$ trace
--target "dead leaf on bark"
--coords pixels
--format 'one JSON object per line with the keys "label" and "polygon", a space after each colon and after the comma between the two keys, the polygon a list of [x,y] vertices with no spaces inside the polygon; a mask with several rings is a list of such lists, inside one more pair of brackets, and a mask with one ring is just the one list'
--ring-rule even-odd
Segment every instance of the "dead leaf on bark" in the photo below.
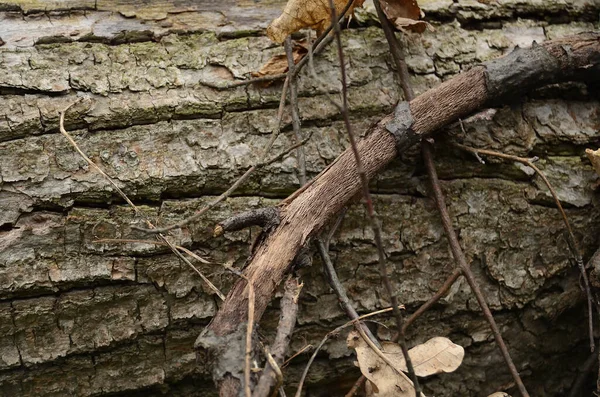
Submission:
{"label": "dead leaf on bark", "polygon": [[[358,362],[362,373],[370,381],[373,390],[371,396],[414,396],[414,389],[411,381],[402,371],[407,372],[405,361],[400,346],[391,342],[382,342],[382,352],[394,368],[390,367],[381,357],[374,352],[356,331],[351,331],[347,339],[348,346],[356,351]],[[441,337],[434,337],[426,342],[408,350],[417,376],[423,377],[446,372],[454,372],[460,365],[464,357],[464,349],[460,346],[453,343],[447,338]]]}
{"label": "dead leaf on bark", "polygon": [[594,151],[594,150],[590,149],[586,149],[586,154],[593,166],[597,174],[600,176],[600,149]]}
{"label": "dead leaf on bark", "polygon": [[[424,15],[415,1],[411,0],[380,0],[382,9],[390,22],[399,30],[405,32],[422,33],[428,29],[434,31],[433,27],[428,23],[419,19]],[[356,12],[357,21],[365,23],[370,19],[378,20],[377,13],[372,0],[366,0],[363,5],[363,9]]]}
{"label": "dead leaf on bark", "polygon": [[[394,368],[389,365],[371,349],[358,332],[353,331],[348,335],[347,342],[348,346],[356,351],[356,355],[361,373],[371,382],[371,396],[385,397],[392,396],[414,396],[414,388],[412,382],[402,371],[407,372],[406,363],[400,347],[397,343],[387,342],[381,342],[382,351],[384,355]],[[465,354],[463,347],[453,343],[449,338],[435,337],[420,345],[414,347],[408,351],[411,358],[416,375],[423,377],[456,370],[461,364]]]}
{"label": "dead leaf on bark", "polygon": [[[454,372],[460,365],[464,357],[464,350],[462,346],[453,343],[450,339],[443,337],[435,337],[422,344],[416,346],[409,350],[409,353],[417,376],[424,377],[436,374]],[[384,354],[390,358],[393,363],[397,363],[397,367],[403,371],[407,372],[405,361],[399,345],[391,342],[383,342]]]}
{"label": "dead leaf on bark", "polygon": [[405,18],[396,18],[396,20],[392,21],[394,25],[399,30],[404,32],[421,33],[428,29],[433,31],[433,27],[428,23],[424,21],[418,21],[413,19]]}
{"label": "dead leaf on bark", "polygon": [[421,18],[421,11],[416,0],[380,0],[381,7],[384,12],[390,21],[393,22],[398,18],[406,19],[417,20]]}
{"label": "dead leaf on bark", "polygon": [[[279,54],[272,57],[265,63],[259,71],[250,73],[254,77],[260,77],[284,73],[288,71],[288,63],[286,53],[282,54]],[[301,41],[293,44],[293,55],[294,63],[297,64],[308,52],[308,47],[305,41]]]}
{"label": "dead leaf on bark", "polygon": [[433,30],[432,26],[427,22],[419,20],[423,15],[423,14],[416,0],[380,0],[381,7],[390,22],[392,22],[397,29],[407,32],[422,33],[427,29]]}
{"label": "dead leaf on bark", "polygon": [[396,28],[400,30],[400,31],[418,33],[423,33],[426,29],[433,30],[433,27],[425,21],[419,20],[415,20],[407,18],[397,18],[392,21]]}
{"label": "dead leaf on bark", "polygon": [[[325,30],[331,23],[331,10],[329,6],[329,0],[289,0],[281,15],[272,22],[267,29],[267,34],[270,39],[278,43],[282,43],[287,36],[303,28],[312,28],[319,34]],[[332,0],[339,15],[347,4],[348,0]],[[350,10],[351,11],[356,7],[362,6],[364,0],[354,0]]]}
{"label": "dead leaf on bark", "polygon": [[390,397],[396,395],[400,397],[405,397],[414,396],[414,389],[412,381],[403,373],[399,370],[393,368],[383,361],[368,345],[357,331],[351,331],[347,338],[347,346],[356,352],[358,364],[362,374],[367,378],[366,386],[367,396],[381,396]]}
{"label": "dead leaf on bark", "polygon": [[[360,365],[361,373],[367,378],[366,389],[368,397],[415,397],[415,392],[412,381],[404,373],[400,372],[400,375],[382,361],[379,357],[375,356],[381,361],[382,367],[369,367]],[[422,392],[420,397],[425,397]],[[358,349],[357,356],[359,356]],[[370,349],[368,346],[366,349]]]}

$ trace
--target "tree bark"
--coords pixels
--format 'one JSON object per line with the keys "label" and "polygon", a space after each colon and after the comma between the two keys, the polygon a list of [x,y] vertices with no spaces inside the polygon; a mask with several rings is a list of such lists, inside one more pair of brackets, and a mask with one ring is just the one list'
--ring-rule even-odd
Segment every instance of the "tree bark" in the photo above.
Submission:
{"label": "tree bark", "polygon": [[[371,179],[400,153],[451,123],[504,99],[525,95],[529,89],[569,80],[597,80],[600,76],[600,34],[589,33],[536,45],[529,49],[518,49],[508,56],[476,67],[424,93],[408,104],[401,102],[393,114],[388,115],[374,125],[357,145],[367,178]],[[280,210],[280,222],[256,250],[244,273],[253,285],[256,293],[255,320],[259,321],[274,293],[301,248],[314,236],[354,197],[360,192],[361,184],[352,150],[348,148],[332,165],[306,188],[293,196]],[[212,343],[217,343],[221,358],[230,359],[222,350],[224,344],[213,338],[243,331],[239,326],[247,317],[247,280],[239,280],[230,292],[206,331],[196,341],[197,348],[206,349],[205,339],[208,335]],[[219,384],[233,373],[228,370],[215,378]],[[228,393],[221,392],[221,396],[235,396],[239,392],[228,387]],[[227,343],[227,348],[239,349]]]}
{"label": "tree bark", "polygon": [[[204,86],[245,79],[275,54],[284,54],[261,34],[285,1],[155,2],[58,0],[45,2],[0,0],[0,209],[0,396],[161,396],[207,396],[217,394],[209,373],[216,364],[203,354],[198,361],[192,344],[222,304],[197,276],[161,247],[142,243],[98,243],[100,239],[146,239],[131,226],[143,226],[100,176],[87,167],[58,132],[58,112],[81,97],[87,98],[68,112],[65,125],[82,148],[160,227],[182,220],[227,189],[254,161],[272,131],[281,86],[250,86],[221,91]],[[560,217],[540,180],[519,166],[489,160],[487,165],[440,143],[436,157],[456,229],[528,387],[536,397],[566,395],[578,366],[587,359],[585,322],[576,270],[571,268]],[[587,260],[598,247],[598,195],[594,188],[597,178],[582,151],[599,146],[596,86],[571,84],[547,88],[498,108],[494,115],[464,121],[467,134],[452,126],[446,139],[523,156],[540,156],[539,167],[548,175],[564,203]],[[524,45],[597,29],[598,4],[570,0],[553,4],[526,1],[483,4],[429,2],[422,7],[437,30],[409,40],[407,60],[416,92],[422,94],[463,71]],[[408,150],[372,179],[372,194],[381,219],[393,286],[409,312],[432,295],[452,270],[451,257],[434,206],[427,197],[425,178],[417,150]],[[421,318],[408,336],[411,345],[441,334],[466,347],[466,362],[456,373],[425,380],[426,396],[476,396],[495,391],[510,381],[468,290],[460,281],[446,299]],[[216,263],[244,264],[255,230],[212,237],[214,224],[244,210],[274,206],[298,188],[293,155],[256,173],[235,196],[197,222],[171,234],[172,239]],[[399,96],[384,35],[376,26],[343,31],[349,74],[352,123],[356,131],[363,131],[393,110]],[[323,95],[340,90],[334,48],[315,58],[315,66],[323,81],[315,82],[309,74],[300,74],[299,96],[303,129],[314,132],[306,148],[307,172],[313,178],[343,152],[347,144],[336,110]],[[379,283],[374,251],[361,208],[355,205],[331,246],[331,255],[348,295],[360,314],[389,305],[378,293]],[[298,323],[289,349],[295,352],[308,343],[316,344],[326,333],[346,320],[317,265],[299,272],[305,285],[299,301]],[[312,368],[306,385],[311,395],[342,395],[358,376],[342,337],[328,344]],[[236,278],[218,266],[198,263],[198,267],[226,294]],[[260,322],[260,332],[271,341],[280,312],[268,306]],[[380,143],[385,162],[396,156],[392,135],[384,131],[366,138]],[[299,355],[284,373],[287,387],[293,386],[307,359]],[[292,146],[291,121],[288,117],[273,153]],[[314,218],[304,231],[307,236],[324,222]],[[327,213],[340,199],[321,208]]]}

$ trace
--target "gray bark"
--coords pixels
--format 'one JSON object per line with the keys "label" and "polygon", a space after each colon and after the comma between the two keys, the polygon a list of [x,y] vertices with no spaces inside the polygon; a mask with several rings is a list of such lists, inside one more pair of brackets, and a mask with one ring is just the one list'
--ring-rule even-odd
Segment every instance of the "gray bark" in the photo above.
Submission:
{"label": "gray bark", "polygon": [[[199,83],[245,78],[274,54],[284,52],[259,34],[282,6],[281,2],[248,10],[239,1],[217,13],[211,4],[194,8],[184,1],[170,9],[161,2],[150,12],[127,2],[50,2],[40,14],[34,2],[0,2],[0,69],[0,201],[0,396],[162,395],[198,396],[214,394],[209,359],[196,363],[193,341],[217,310],[218,301],[197,276],[163,248],[144,244],[100,244],[93,241],[102,238],[145,238],[130,226],[141,225],[105,181],[81,160],[58,132],[58,112],[81,95],[89,99],[68,112],[66,126],[87,154],[117,180],[125,192],[162,226],[180,220],[226,189],[255,160],[273,128],[280,87],[244,87],[218,92]],[[438,166],[456,228],[531,394],[538,396],[563,396],[586,357],[586,323],[576,269],[571,266],[560,216],[542,182],[521,166],[490,160],[486,166],[440,142],[438,146]],[[544,90],[499,109],[493,119],[468,122],[466,136],[453,127],[447,139],[524,156],[540,155],[539,164],[559,192],[587,258],[597,249],[599,226],[597,177],[582,151],[600,142],[597,90],[592,87],[573,85]],[[597,28],[598,5],[582,1],[567,2],[481,4],[436,2],[424,7],[437,31],[410,40],[408,62],[418,94],[472,65],[498,56],[515,46]],[[418,150],[404,155],[372,183],[376,209],[381,216],[394,286],[409,312],[428,298],[452,271],[452,258],[433,204],[429,199]],[[427,396],[484,395],[511,381],[467,284],[460,280],[449,296],[415,325],[409,336],[411,345],[444,334],[466,348],[465,364],[455,373],[431,378],[425,383]],[[216,262],[244,263],[255,231],[240,231],[213,240],[211,230],[216,223],[237,212],[276,204],[299,186],[292,156],[257,173],[234,197],[196,223],[174,233],[174,239]],[[392,109],[399,96],[384,35],[378,28],[351,29],[343,32],[351,83],[350,100],[354,129],[361,132]],[[306,149],[307,170],[313,177],[346,147],[345,133],[336,111],[322,95],[340,88],[335,50],[331,49],[315,60],[321,82],[301,74],[299,92],[303,129],[315,131]],[[360,206],[353,207],[331,248],[339,275],[360,314],[388,305],[380,295],[375,249]],[[317,265],[300,271],[305,284],[291,350],[313,343],[346,319]],[[308,389],[311,395],[344,393],[358,373],[342,338],[329,344],[310,372]],[[198,265],[225,293],[235,280],[217,265]],[[279,315],[275,306],[262,317],[261,330],[272,336]],[[277,142],[274,154],[292,144],[291,117],[287,115],[285,132]],[[306,359],[298,358],[285,373],[289,386],[296,382]]]}

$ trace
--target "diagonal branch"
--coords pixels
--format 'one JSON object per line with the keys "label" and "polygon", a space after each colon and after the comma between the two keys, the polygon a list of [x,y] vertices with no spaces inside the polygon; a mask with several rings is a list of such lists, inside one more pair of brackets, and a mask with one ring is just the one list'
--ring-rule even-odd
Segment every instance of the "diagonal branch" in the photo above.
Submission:
{"label": "diagonal branch", "polygon": [[[415,97],[414,92],[409,80],[409,74],[407,65],[405,61],[405,56],[393,30],[390,22],[383,11],[379,0],[374,0],[374,4],[393,58],[395,62],[400,85],[403,91],[405,100],[412,101]],[[409,375],[415,387],[415,396],[418,397],[421,395],[421,389],[410,357],[405,335],[405,329],[404,320],[401,315],[397,317],[397,330],[396,339],[399,344],[406,363]]]}
{"label": "diagonal branch", "polygon": [[[482,108],[517,95],[522,96],[529,90],[546,84],[569,80],[591,80],[600,76],[600,33],[586,33],[537,45],[529,49],[517,49],[506,57],[477,66],[406,103],[400,103],[394,113],[386,116],[368,130],[365,138],[356,143],[367,179],[372,178],[396,157],[398,153],[415,144],[449,124]],[[259,321],[273,295],[275,288],[280,284],[299,250],[327,224],[360,191],[362,186],[353,152],[350,148],[340,155],[332,165],[292,200],[281,206],[281,222],[257,247],[244,273],[256,290],[255,320]],[[230,291],[223,305],[211,323],[196,341],[197,348],[215,346],[204,342],[210,341],[229,340],[224,349],[236,351],[233,335],[246,318],[246,281],[239,281]],[[220,385],[227,375],[216,371],[212,376]]]}
{"label": "diagonal branch", "polygon": [[[362,160],[352,130],[349,116],[345,59],[341,39],[341,34],[339,25],[335,24],[335,37],[338,49],[338,55],[340,63],[340,67],[342,87],[342,115],[356,165],[356,171],[360,179],[363,199],[369,224],[373,232],[378,254],[378,264],[381,281],[392,306],[398,332],[402,335],[403,323],[403,316],[401,311],[398,307],[398,299],[392,287],[387,269],[385,253],[384,252],[381,224],[375,212],[373,203],[369,189],[369,180],[366,175]],[[408,351],[405,339],[401,338],[400,344],[411,379],[415,389],[415,396],[420,397],[421,391]],[[374,343],[368,338],[372,335],[366,335],[360,326],[356,329],[370,346]],[[337,20],[336,10],[332,0],[329,0],[332,21]],[[379,352],[375,347],[374,351]]]}

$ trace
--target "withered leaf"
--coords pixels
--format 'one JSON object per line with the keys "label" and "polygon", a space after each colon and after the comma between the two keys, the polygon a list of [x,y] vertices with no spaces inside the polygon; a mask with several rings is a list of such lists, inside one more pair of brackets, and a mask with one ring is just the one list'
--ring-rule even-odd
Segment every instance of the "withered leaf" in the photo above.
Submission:
{"label": "withered leaf", "polygon": [[[460,365],[464,357],[464,347],[453,343],[450,339],[443,337],[435,337],[422,344],[416,346],[409,350],[410,357],[417,376],[423,377],[441,373],[447,373],[455,371]],[[396,364],[398,369],[407,372],[405,361],[399,345],[395,343],[387,342],[383,342],[382,345],[384,353],[392,362]]]}
{"label": "withered leaf", "polygon": [[[361,372],[368,379],[368,396],[389,397],[395,396],[400,397],[410,397],[414,396],[415,392],[412,381],[401,371],[389,365],[370,348],[357,331],[353,331],[348,334],[347,342],[348,346],[356,351],[358,362]],[[422,393],[421,397],[426,397]]]}
{"label": "withered leaf", "polygon": [[407,32],[422,33],[427,29],[433,30],[433,27],[427,22],[419,20],[423,15],[423,14],[416,0],[380,0],[381,7],[390,22],[392,22],[397,29]]}
{"label": "withered leaf", "polygon": [[[263,65],[259,71],[250,73],[254,77],[261,77],[271,75],[275,75],[287,72],[288,68],[288,63],[286,54],[277,54],[272,57]],[[302,42],[294,43],[292,52],[294,61],[297,64],[308,52],[306,44]]]}
{"label": "withered leaf", "polygon": [[590,149],[586,149],[586,154],[588,158],[592,164],[597,174],[600,175],[600,149],[594,151],[594,150]]}
{"label": "withered leaf", "polygon": [[399,17],[392,21],[396,28],[400,30],[405,32],[422,33],[427,29],[433,30],[433,28],[430,24],[426,22],[421,20],[417,20],[406,18],[401,18]]}
{"label": "withered leaf", "polygon": [[[363,374],[372,384],[372,396],[407,396],[414,395],[414,389],[411,381],[402,371],[407,372],[405,360],[399,345],[391,342],[382,342],[382,352],[387,360],[385,361],[365,342],[358,332],[352,330],[346,340],[349,347],[355,349],[360,369]],[[455,344],[447,338],[441,337],[435,337],[409,350],[410,356],[417,376],[423,377],[441,373],[454,372],[460,365],[464,357],[464,350],[462,346]]]}
{"label": "withered leaf", "polygon": [[[281,15],[272,22],[267,29],[267,34],[270,39],[278,43],[282,43],[287,36],[303,28],[312,28],[319,34],[327,28],[330,24],[331,14],[331,10],[329,6],[329,0],[289,0]],[[346,5],[348,0],[333,0],[333,2],[338,14],[343,10]],[[362,5],[365,0],[354,0],[351,10]]]}
{"label": "withered leaf", "polygon": [[417,20],[421,18],[421,11],[416,0],[380,0],[380,2],[382,9],[390,21],[394,23],[398,18],[414,20]]}
{"label": "withered leaf", "polygon": [[[388,19],[398,30],[406,32],[421,33],[428,29],[434,30],[430,24],[424,21],[419,20],[423,15],[416,1],[412,0],[380,0],[381,7]],[[377,19],[377,13],[372,0],[366,0],[363,6],[364,12],[359,13],[359,19],[367,20],[371,18]]]}

